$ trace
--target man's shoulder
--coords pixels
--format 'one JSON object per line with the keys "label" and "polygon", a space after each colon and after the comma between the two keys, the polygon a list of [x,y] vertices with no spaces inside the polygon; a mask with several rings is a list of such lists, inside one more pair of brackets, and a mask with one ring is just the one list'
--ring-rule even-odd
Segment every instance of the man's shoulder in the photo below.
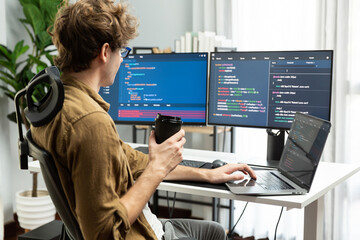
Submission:
{"label": "man's shoulder", "polygon": [[65,98],[63,106],[61,112],[66,118],[72,124],[78,121],[88,119],[87,116],[91,117],[91,116],[95,115],[100,118],[104,116],[107,120],[109,117],[106,111],[90,96],[84,92],[79,89],[72,87],[65,87]]}

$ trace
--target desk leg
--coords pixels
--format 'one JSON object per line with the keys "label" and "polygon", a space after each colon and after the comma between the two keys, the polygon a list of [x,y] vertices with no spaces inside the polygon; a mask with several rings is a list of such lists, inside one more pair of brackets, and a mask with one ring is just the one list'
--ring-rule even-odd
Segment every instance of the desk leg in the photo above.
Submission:
{"label": "desk leg", "polygon": [[229,200],[229,231],[231,230],[234,224],[234,200]]}
{"label": "desk leg", "polygon": [[317,200],[308,205],[304,210],[304,239],[322,240],[323,238],[323,231],[324,209],[324,195]]}
{"label": "desk leg", "polygon": [[132,138],[133,143],[137,143],[137,129],[135,125],[133,125],[132,128],[132,137],[133,139]]}
{"label": "desk leg", "polygon": [[230,145],[231,143],[230,148],[230,152],[233,153],[234,153],[235,145],[235,127],[231,127],[231,138]]}
{"label": "desk leg", "polygon": [[218,198],[213,198],[212,209],[212,220],[218,222],[218,210],[217,212],[218,208],[219,200]]}
{"label": "desk leg", "polygon": [[156,190],[153,195],[153,212],[157,217],[158,215],[158,205],[159,207],[158,203],[159,199],[159,195],[158,190]]}
{"label": "desk leg", "polygon": [[213,151],[217,151],[218,149],[218,137],[217,130],[217,126],[214,126],[213,129]]}

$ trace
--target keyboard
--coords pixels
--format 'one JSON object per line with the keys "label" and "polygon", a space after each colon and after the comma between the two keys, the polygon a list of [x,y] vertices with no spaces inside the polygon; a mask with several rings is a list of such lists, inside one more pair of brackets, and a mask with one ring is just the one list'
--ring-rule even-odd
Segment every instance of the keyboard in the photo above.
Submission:
{"label": "keyboard", "polygon": [[272,190],[278,190],[295,189],[289,185],[278,177],[273,173],[268,171],[256,171],[256,177],[257,175],[256,183],[258,184],[265,189]]}
{"label": "keyboard", "polygon": [[192,160],[188,160],[184,159],[179,163],[179,165],[191,167],[198,168],[200,168],[206,164],[206,162]]}

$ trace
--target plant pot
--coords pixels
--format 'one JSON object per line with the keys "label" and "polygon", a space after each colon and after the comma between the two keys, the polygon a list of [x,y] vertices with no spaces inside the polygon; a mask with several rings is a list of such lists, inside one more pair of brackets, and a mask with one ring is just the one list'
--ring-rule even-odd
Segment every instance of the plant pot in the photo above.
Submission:
{"label": "plant pot", "polygon": [[23,229],[27,229],[31,230],[43,225],[54,220],[56,211],[52,201],[46,189],[40,189],[36,192],[38,192],[38,197],[31,197],[31,190],[22,190],[16,193],[16,207],[18,219],[20,225]]}

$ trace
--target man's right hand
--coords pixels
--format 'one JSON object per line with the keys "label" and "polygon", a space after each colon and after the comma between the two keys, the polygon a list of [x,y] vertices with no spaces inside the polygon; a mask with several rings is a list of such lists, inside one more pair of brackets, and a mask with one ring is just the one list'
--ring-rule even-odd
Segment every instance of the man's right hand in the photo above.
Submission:
{"label": "man's right hand", "polygon": [[185,132],[182,128],[181,130],[169,138],[161,144],[157,144],[155,138],[155,133],[156,132],[152,131],[149,138],[149,161],[150,159],[149,165],[151,165],[158,171],[162,171],[165,177],[183,160],[182,154],[186,140],[184,136],[185,136]]}

